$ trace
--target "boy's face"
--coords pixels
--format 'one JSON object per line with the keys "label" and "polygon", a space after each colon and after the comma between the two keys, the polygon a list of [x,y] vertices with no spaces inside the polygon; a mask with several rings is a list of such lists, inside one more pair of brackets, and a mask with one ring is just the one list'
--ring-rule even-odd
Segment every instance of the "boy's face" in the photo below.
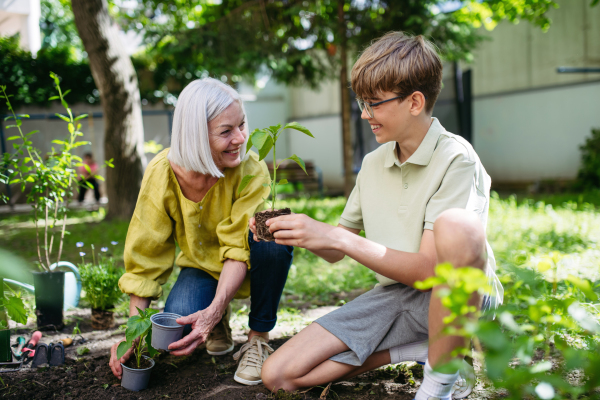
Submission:
{"label": "boy's face", "polygon": [[[403,135],[410,127],[413,121],[413,103],[409,94],[404,100],[397,99],[372,107],[374,117],[372,119],[364,109],[361,115],[361,119],[366,119],[369,123],[378,143],[386,143],[392,141],[400,141]],[[393,92],[381,92],[374,98],[364,99],[364,101],[372,104],[399,96]]]}

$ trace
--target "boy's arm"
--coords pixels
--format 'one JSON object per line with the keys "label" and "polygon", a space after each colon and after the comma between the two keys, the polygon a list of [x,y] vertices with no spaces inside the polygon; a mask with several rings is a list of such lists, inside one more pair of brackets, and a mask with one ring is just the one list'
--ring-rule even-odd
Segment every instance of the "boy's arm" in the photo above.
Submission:
{"label": "boy's arm", "polygon": [[[343,259],[345,255],[343,252],[337,250],[329,249],[307,249],[316,255],[322,258],[330,263],[335,263]],[[343,229],[356,235],[360,233],[360,229],[354,229],[338,224],[338,227]]]}
{"label": "boy's arm", "polygon": [[437,261],[433,231],[425,229],[418,254],[389,249],[384,246],[357,235],[355,231],[343,226],[334,227],[328,224],[316,221],[303,214],[294,214],[271,219],[267,222],[278,244],[295,246],[305,248],[331,262],[338,261],[347,255],[375,272],[394,280],[413,287],[415,282],[423,280],[432,275]]}

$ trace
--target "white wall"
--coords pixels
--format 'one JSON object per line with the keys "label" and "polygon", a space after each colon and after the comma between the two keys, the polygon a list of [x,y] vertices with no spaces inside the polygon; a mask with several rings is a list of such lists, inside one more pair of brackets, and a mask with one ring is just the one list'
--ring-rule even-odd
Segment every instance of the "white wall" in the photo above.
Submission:
{"label": "white wall", "polygon": [[39,19],[41,15],[40,0],[0,0],[0,35],[5,36],[12,36],[18,33],[20,36],[20,43],[22,47],[28,50],[35,55],[41,46],[41,35],[39,25]]}
{"label": "white wall", "polygon": [[521,93],[507,94],[475,99],[473,106],[474,124],[474,146],[483,164],[493,180],[507,182],[531,181],[543,179],[575,179],[580,162],[581,156],[579,147],[589,135],[592,127],[600,128],[600,82]]}

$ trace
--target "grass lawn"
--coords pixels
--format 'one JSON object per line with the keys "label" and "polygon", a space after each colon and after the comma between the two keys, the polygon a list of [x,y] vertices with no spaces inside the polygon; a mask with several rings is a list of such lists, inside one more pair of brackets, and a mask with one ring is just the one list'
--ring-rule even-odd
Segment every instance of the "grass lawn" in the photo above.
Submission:
{"label": "grass lawn", "polygon": [[[494,194],[491,200],[487,233],[489,242],[494,250],[500,275],[503,267],[509,265],[534,267],[540,259],[554,251],[560,252],[559,276],[573,274],[596,281],[600,279],[597,264],[600,253],[597,244],[600,239],[600,213],[596,207],[600,202],[600,195],[565,195],[549,197],[552,205],[539,198],[533,199],[510,197],[502,199]],[[375,281],[374,273],[352,260],[347,258],[333,266],[303,249],[295,249],[294,261],[284,293],[283,304],[293,306],[309,303],[314,305],[329,304],[339,304],[374,285]],[[77,264],[81,261],[80,252],[86,252],[86,259],[90,259],[91,244],[95,245],[97,251],[102,247],[108,247],[108,254],[114,256],[121,264],[128,223],[121,221],[103,221],[104,212],[75,211],[70,217],[69,233],[65,239],[63,260]],[[34,262],[37,258],[34,229],[26,226],[29,218],[22,216],[2,216],[0,220],[0,247],[22,257],[31,262],[31,268],[35,270]],[[316,219],[335,225],[345,205],[345,198],[326,198],[322,199],[296,199],[281,201],[280,206],[288,206],[298,213],[304,213]],[[169,291],[177,276],[176,270],[165,287],[165,295]],[[76,242],[84,242],[84,248],[77,248]],[[594,204],[586,203],[587,199],[599,202]]]}

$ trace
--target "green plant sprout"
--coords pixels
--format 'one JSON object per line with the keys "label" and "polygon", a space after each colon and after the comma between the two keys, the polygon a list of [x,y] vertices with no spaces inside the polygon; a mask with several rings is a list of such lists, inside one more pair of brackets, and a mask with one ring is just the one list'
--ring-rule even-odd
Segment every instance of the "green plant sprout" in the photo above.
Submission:
{"label": "green plant sprout", "polygon": [[[90,144],[86,141],[79,141],[78,137],[82,136],[80,120],[87,117],[87,113],[74,117],[65,97],[71,90],[63,92],[60,87],[60,79],[58,75],[51,73],[58,95],[50,97],[50,101],[59,99],[69,115],[54,114],[67,123],[69,135],[65,140],[51,140],[57,147],[52,147],[50,152],[46,154],[34,147],[30,137],[39,131],[32,131],[26,134],[22,130],[22,119],[30,117],[26,114],[16,114],[9,99],[12,95],[6,94],[6,86],[0,86],[0,98],[4,98],[10,114],[4,120],[14,120],[14,125],[8,125],[7,129],[14,128],[18,129],[18,135],[8,137],[7,141],[13,141],[14,153],[4,153],[0,165],[0,182],[10,185],[19,183],[23,194],[30,185],[27,202],[33,206],[36,231],[36,240],[39,265],[42,270],[49,271],[55,235],[58,236],[58,251],[56,262],[60,262],[66,229],[67,207],[74,191],[73,183],[78,179],[77,167],[83,166],[95,179],[104,180],[101,176],[92,174],[88,165],[84,164],[81,158],[73,153],[77,147]],[[44,230],[43,243],[40,243],[39,224],[40,219],[44,219]],[[81,175],[81,183],[93,188],[91,184]],[[8,197],[0,193],[0,200],[8,202]],[[104,162],[108,166],[113,167],[112,160]],[[44,257],[41,256],[44,249]]]}
{"label": "green plant sprout", "polygon": [[[247,144],[246,155],[253,145],[259,150],[259,161],[263,160],[269,153],[273,149],[273,178],[268,177],[270,183],[263,183],[264,187],[270,186],[270,196],[272,196],[271,205],[271,210],[274,212],[277,193],[277,186],[287,184],[287,179],[282,179],[277,183],[277,169],[282,162],[286,160],[291,160],[297,163],[305,173],[307,173],[304,161],[295,154],[282,160],[277,165],[276,152],[276,144],[282,132],[287,129],[294,129],[314,138],[313,134],[305,127],[296,122],[292,122],[287,124],[282,128],[280,124],[263,129],[256,129],[251,133]],[[238,188],[238,195],[242,192],[250,182],[257,175],[245,175]]]}
{"label": "green plant sprout", "polygon": [[120,343],[117,349],[117,356],[120,360],[130,348],[133,348],[134,354],[136,358],[137,368],[139,369],[143,352],[146,348],[151,359],[159,352],[151,346],[152,334],[152,325],[150,317],[158,312],[158,310],[150,309],[142,310],[136,307],[140,315],[133,316],[128,319],[126,331],[126,341]]}

